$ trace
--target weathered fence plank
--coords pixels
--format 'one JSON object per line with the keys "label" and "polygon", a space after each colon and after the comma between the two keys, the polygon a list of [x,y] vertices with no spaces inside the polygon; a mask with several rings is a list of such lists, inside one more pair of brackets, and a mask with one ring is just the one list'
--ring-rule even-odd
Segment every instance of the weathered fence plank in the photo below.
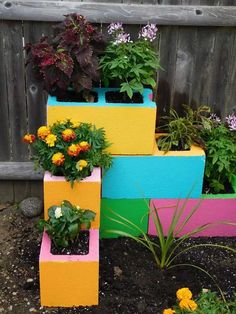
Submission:
{"label": "weathered fence plank", "polygon": [[0,79],[6,81],[7,93],[7,99],[8,107],[10,136],[11,140],[12,160],[25,160],[28,156],[28,149],[26,145],[21,145],[23,135],[27,132],[27,116],[26,112],[25,89],[24,67],[23,48],[22,37],[23,39],[22,23],[18,21],[5,21],[2,24],[1,36],[4,43],[3,48],[3,59],[0,60],[5,66],[5,77]]}
{"label": "weathered fence plank", "polygon": [[187,6],[159,5],[142,4],[131,4],[83,2],[78,1],[74,2],[68,1],[48,1],[6,0],[0,0],[0,19],[21,20],[54,21],[58,21],[63,19],[63,15],[74,12],[78,12],[87,17],[89,21],[97,23],[103,22],[108,23],[118,20],[127,23],[135,24],[144,23],[148,21],[162,25],[179,25],[210,26],[236,26],[236,6]]}
{"label": "weathered fence plank", "polygon": [[43,177],[43,172],[39,170],[35,171],[33,162],[1,162],[0,165],[0,180],[41,180]]}

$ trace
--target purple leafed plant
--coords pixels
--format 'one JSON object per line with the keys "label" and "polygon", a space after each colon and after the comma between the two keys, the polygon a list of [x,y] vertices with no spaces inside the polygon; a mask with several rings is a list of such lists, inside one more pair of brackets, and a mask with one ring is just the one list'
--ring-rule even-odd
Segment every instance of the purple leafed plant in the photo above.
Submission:
{"label": "purple leafed plant", "polygon": [[28,63],[32,64],[38,74],[43,81],[45,89],[52,94],[59,94],[59,91],[66,90],[70,87],[74,89],[74,91],[79,92],[81,91],[86,92],[92,89],[93,82],[99,81],[100,77],[99,70],[98,55],[105,50],[106,44],[104,37],[98,30],[85,20],[83,16],[73,13],[74,14],[67,15],[63,21],[54,27],[54,35],[50,43],[47,37],[43,37],[40,42],[35,44],[27,44],[25,48],[28,54]]}

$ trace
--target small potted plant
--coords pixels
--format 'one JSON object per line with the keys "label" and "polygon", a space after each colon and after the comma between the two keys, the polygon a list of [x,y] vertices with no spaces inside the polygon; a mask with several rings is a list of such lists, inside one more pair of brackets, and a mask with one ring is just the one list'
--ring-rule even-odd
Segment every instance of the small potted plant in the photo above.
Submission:
{"label": "small potted plant", "polygon": [[93,305],[98,304],[99,257],[99,233],[97,229],[90,229],[91,221],[94,220],[95,214],[92,210],[84,210],[77,206],[73,205],[67,201],[63,201],[60,205],[56,205],[49,208],[49,217],[48,221],[42,220],[39,223],[40,231],[44,230],[39,260],[40,282],[40,294],[42,306],[61,306],[65,307]]}
{"label": "small potted plant", "polygon": [[[80,123],[74,120],[57,121],[51,126],[42,126],[37,130],[37,135],[31,134],[26,134],[23,139],[27,143],[31,145],[33,149],[35,164],[40,166],[46,171],[44,177],[44,204],[46,209],[56,203],[60,202],[64,199],[68,199],[72,202],[80,202],[81,206],[88,207],[97,212],[96,224],[99,223],[100,195],[101,183],[101,171],[99,167],[107,169],[111,166],[112,159],[110,154],[106,150],[109,145],[105,137],[105,131],[87,123]],[[47,217],[47,213],[45,209],[45,218]]]}

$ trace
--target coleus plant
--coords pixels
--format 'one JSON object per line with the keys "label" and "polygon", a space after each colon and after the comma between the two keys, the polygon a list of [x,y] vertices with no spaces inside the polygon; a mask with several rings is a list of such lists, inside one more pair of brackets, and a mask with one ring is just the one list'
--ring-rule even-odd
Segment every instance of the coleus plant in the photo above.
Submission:
{"label": "coleus plant", "polygon": [[65,16],[65,20],[54,27],[54,33],[51,43],[47,37],[42,37],[39,43],[34,44],[28,43],[25,48],[28,54],[28,63],[32,64],[38,74],[43,81],[45,89],[52,94],[57,94],[71,87],[77,92],[83,91],[85,99],[88,99],[89,92],[92,88],[93,82],[99,81],[99,68],[98,55],[104,51],[106,46],[105,40],[102,34],[81,15],[74,13]]}

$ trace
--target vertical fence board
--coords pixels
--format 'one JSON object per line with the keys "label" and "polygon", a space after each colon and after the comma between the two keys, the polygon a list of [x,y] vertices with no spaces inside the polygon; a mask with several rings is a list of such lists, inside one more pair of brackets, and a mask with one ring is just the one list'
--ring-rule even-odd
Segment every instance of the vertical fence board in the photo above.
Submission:
{"label": "vertical fence board", "polygon": [[[25,69],[26,75],[26,92],[28,107],[28,116],[29,132],[35,133],[38,127],[46,123],[46,103],[47,95],[45,91],[43,91],[43,85],[38,79],[30,63]],[[38,42],[42,36],[47,36],[50,38],[52,31],[51,23],[37,22],[24,22],[24,34],[25,44],[30,43],[34,43]]]}
{"label": "vertical fence board", "polygon": [[28,156],[28,149],[26,145],[22,145],[22,136],[27,132],[27,115],[25,93],[24,61],[23,56],[23,45],[22,40],[23,36],[22,29],[22,22],[7,21],[3,23],[3,29],[2,34],[4,42],[3,48],[4,52],[3,60],[0,61],[6,65],[6,75],[4,79],[7,81],[7,91],[9,111],[10,135],[12,146],[12,160],[25,160]]}
{"label": "vertical fence board", "polygon": [[0,21],[0,77],[0,160],[2,161],[6,161],[10,160],[11,156],[10,140],[9,125],[8,101],[7,88],[8,83],[7,79],[6,70],[6,65],[4,61],[5,57],[5,35],[4,37],[5,23],[2,21]]}

